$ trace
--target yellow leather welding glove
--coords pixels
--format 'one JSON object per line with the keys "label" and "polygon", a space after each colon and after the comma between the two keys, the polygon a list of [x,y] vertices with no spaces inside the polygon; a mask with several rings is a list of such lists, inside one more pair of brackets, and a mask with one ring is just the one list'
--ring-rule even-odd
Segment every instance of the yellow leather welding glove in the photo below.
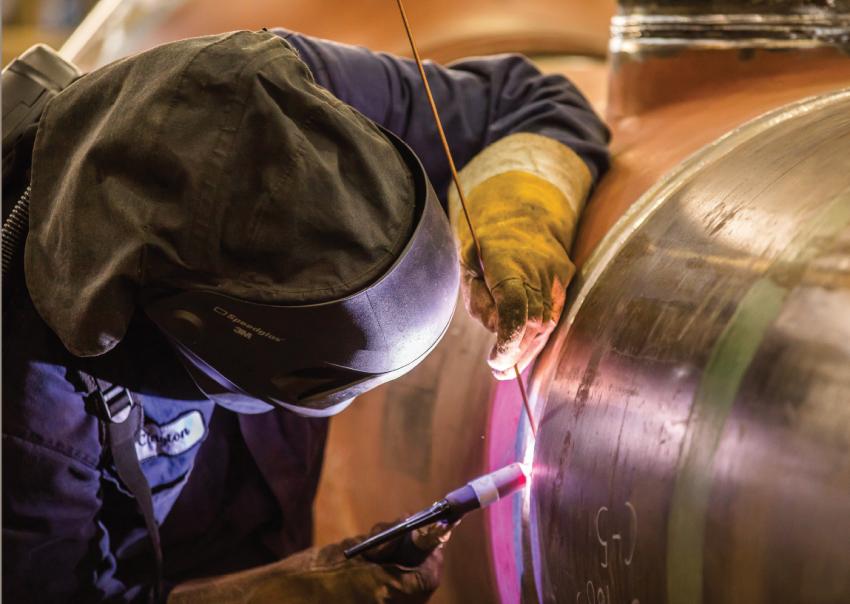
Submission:
{"label": "yellow leather welding glove", "polygon": [[591,175],[585,163],[568,147],[548,137],[529,133],[521,133],[508,136],[487,147],[461,171],[460,178],[467,200],[468,212],[481,248],[480,260],[456,192],[452,191],[449,196],[451,218],[458,242],[462,268],[462,290],[467,310],[486,327],[498,335],[488,361],[498,379],[512,379],[515,365],[522,371],[542,349],[558,321],[564,306],[566,288],[576,269],[568,256],[577,221],[591,184]]}
{"label": "yellow leather welding glove", "polygon": [[[284,602],[288,604],[311,604],[319,602],[331,602],[341,604],[359,604],[363,602],[372,602],[384,604],[418,604],[426,602],[439,583],[442,565],[442,545],[449,538],[450,526],[436,524],[419,530],[413,535],[414,551],[421,551],[415,562],[399,563],[393,557],[399,554],[398,542],[388,543],[362,556],[346,560],[342,551],[360,541],[362,537],[348,539],[336,544],[308,549],[271,564],[236,573],[179,584],[168,596],[168,604],[215,604]],[[388,525],[380,525],[373,528],[373,534]],[[403,558],[410,559],[409,546]]]}

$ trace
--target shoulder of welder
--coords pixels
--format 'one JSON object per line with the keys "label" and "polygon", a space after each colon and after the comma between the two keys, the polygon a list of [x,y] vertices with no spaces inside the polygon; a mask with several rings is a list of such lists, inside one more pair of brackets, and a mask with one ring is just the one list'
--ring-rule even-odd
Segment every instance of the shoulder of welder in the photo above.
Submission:
{"label": "shoulder of welder", "polygon": [[450,70],[473,75],[479,80],[487,83],[489,104],[486,108],[490,114],[487,144],[507,135],[524,132],[546,136],[560,142],[574,151],[588,165],[594,186],[610,167],[610,155],[609,150],[610,130],[580,89],[565,75],[558,73],[545,73],[527,56],[517,53],[509,53],[462,59],[449,64]]}
{"label": "shoulder of welder", "polygon": [[[610,163],[608,150],[609,130],[580,90],[562,74],[545,74],[526,56],[514,53],[460,59],[443,67],[426,61],[426,70],[457,162],[461,166],[486,146],[508,135],[521,132],[539,134],[559,141],[574,151],[588,165],[594,185],[607,170]],[[404,91],[418,91],[420,84],[418,71],[409,60],[361,48],[319,39],[278,28],[271,30],[293,46],[319,83],[372,119],[401,135],[420,157],[435,185],[442,183],[442,159],[431,156],[431,115],[425,104],[412,106]]]}

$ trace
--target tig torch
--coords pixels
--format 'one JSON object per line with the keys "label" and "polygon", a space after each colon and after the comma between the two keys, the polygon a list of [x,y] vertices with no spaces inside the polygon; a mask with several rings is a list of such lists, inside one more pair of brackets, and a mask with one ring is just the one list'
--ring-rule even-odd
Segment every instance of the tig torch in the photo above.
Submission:
{"label": "tig torch", "polygon": [[360,543],[344,551],[345,558],[350,558],[413,531],[418,528],[441,521],[453,524],[469,511],[486,507],[492,503],[513,493],[522,488],[527,482],[528,472],[522,463],[514,463],[491,473],[479,477],[450,493],[424,510],[410,516],[387,529],[367,538]]}

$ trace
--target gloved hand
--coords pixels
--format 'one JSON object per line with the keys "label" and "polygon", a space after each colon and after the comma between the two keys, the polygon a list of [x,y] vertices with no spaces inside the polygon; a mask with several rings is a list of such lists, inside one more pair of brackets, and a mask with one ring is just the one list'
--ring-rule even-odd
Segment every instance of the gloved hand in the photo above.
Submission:
{"label": "gloved hand", "polygon": [[[320,548],[310,548],[278,562],[236,573],[181,584],[171,592],[168,598],[168,604],[207,604],[284,602],[288,604],[313,604],[318,602],[351,603],[411,604],[425,602],[439,584],[442,564],[441,546],[449,538],[451,526],[436,524],[422,529],[413,534],[412,547],[404,547],[401,540],[393,541],[366,553],[369,555],[346,560],[342,551],[363,539],[358,537]],[[372,528],[372,535],[390,525],[384,524]],[[416,566],[408,566],[398,563],[400,556],[403,561]]]}
{"label": "gloved hand", "polygon": [[542,349],[558,321],[564,306],[566,288],[575,270],[568,253],[573,239],[576,222],[590,188],[591,176],[586,164],[567,146],[541,135],[522,133],[506,137],[489,146],[471,161],[460,173],[471,221],[480,244],[482,257],[480,261],[456,192],[449,194],[451,219],[458,241],[462,267],[462,290],[467,311],[498,336],[488,361],[497,379],[509,379],[515,376],[514,364],[522,371]]}

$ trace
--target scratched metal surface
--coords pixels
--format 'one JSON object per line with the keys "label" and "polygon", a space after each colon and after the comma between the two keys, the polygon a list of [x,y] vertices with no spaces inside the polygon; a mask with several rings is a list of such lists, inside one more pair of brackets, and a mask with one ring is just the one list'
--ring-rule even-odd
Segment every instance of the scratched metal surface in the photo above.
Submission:
{"label": "scratched metal surface", "polygon": [[644,196],[611,231],[584,268],[569,315],[534,372],[532,389],[542,409],[529,505],[531,529],[525,535],[535,579],[525,599],[577,603],[850,602],[850,344],[850,90],[791,105],[741,127],[686,162]]}

